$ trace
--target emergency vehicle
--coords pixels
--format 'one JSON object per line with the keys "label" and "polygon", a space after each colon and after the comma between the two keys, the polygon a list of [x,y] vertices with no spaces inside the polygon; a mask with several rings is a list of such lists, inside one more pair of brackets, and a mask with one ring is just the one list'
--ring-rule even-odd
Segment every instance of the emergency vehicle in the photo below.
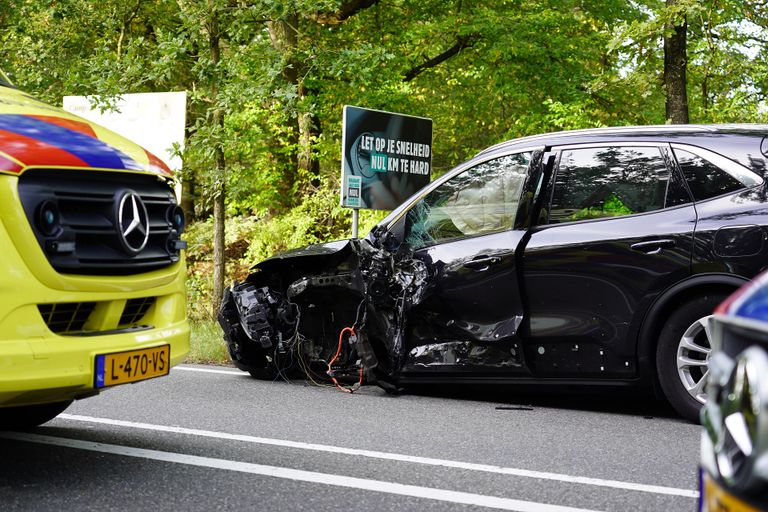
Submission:
{"label": "emergency vehicle", "polygon": [[186,221],[176,198],[172,173],[162,161],[139,146],[98,125],[41,102],[19,90],[0,71],[0,428],[24,428],[44,423],[64,410],[74,400],[92,396],[109,387],[167,375],[171,367],[185,359],[189,349],[189,329],[185,306],[185,242],[180,238]]}

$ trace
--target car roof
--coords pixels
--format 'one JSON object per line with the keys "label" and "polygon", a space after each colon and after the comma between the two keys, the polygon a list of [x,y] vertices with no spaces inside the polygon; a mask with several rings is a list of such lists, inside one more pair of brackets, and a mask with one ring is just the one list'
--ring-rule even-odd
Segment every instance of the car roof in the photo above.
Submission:
{"label": "car roof", "polygon": [[746,135],[756,137],[763,137],[768,135],[768,125],[760,124],[689,124],[685,125],[663,125],[629,126],[585,129],[555,132],[518,138],[503,142],[490,147],[477,154],[478,156],[524,148],[581,143],[641,140],[650,142],[671,141],[690,142],[691,139],[705,137],[716,137],[726,135]]}

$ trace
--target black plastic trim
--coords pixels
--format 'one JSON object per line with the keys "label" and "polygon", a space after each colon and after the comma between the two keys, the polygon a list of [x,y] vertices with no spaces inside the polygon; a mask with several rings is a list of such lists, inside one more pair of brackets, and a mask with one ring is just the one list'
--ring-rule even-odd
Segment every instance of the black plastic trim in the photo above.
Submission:
{"label": "black plastic trim", "polygon": [[[180,235],[168,218],[167,211],[177,207],[175,195],[168,181],[155,175],[97,171],[31,170],[19,177],[18,188],[22,205],[39,244],[53,268],[62,273],[89,275],[133,275],[163,268],[178,262],[180,258],[179,247],[168,240],[178,240]],[[128,190],[134,191],[140,198],[149,216],[149,236],[145,247],[136,254],[129,253],[121,242],[116,211],[116,201]],[[37,219],[41,204],[55,205],[60,215],[59,225],[55,232],[47,233],[40,229]],[[73,250],[57,250],[60,246]]]}

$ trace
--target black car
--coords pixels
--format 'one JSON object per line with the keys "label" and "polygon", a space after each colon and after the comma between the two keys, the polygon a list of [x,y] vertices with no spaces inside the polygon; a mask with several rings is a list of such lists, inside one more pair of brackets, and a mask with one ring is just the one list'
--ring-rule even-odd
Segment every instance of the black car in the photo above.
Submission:
{"label": "black car", "polygon": [[709,350],[707,318],[718,303],[768,265],[768,205],[764,180],[768,151],[768,126],[745,125],[699,126],[620,127],[566,132],[516,139],[491,147],[431,183],[386,217],[366,238],[315,245],[283,253],[258,263],[247,280],[227,289],[219,317],[233,362],[256,377],[273,379],[299,369],[315,380],[319,368],[345,390],[358,384],[364,375],[393,392],[415,383],[508,382],[568,385],[581,384],[656,387],[683,416],[695,420],[706,397],[705,388]]}
{"label": "black car", "polygon": [[713,349],[708,387],[709,399],[702,412],[703,431],[701,449],[701,489],[700,510],[707,512],[755,512],[768,509],[768,273],[764,273],[734,294],[716,310],[711,322]]}

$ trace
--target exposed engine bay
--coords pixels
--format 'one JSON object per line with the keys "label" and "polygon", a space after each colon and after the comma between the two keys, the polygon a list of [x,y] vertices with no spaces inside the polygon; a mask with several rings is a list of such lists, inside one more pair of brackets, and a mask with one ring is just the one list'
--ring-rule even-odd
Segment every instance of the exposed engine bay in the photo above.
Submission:
{"label": "exposed engine bay", "polygon": [[390,234],[382,230],[373,232],[371,239],[355,239],[316,245],[284,253],[259,263],[244,282],[235,282],[225,292],[218,317],[231,358],[237,367],[260,379],[287,379],[301,375],[313,382],[330,381],[340,388],[352,392],[359,388],[363,380],[372,381],[389,390],[397,390],[397,374],[403,364],[403,341],[408,310],[422,301],[429,290],[430,277],[426,263],[415,258],[404,243],[401,247]]}

